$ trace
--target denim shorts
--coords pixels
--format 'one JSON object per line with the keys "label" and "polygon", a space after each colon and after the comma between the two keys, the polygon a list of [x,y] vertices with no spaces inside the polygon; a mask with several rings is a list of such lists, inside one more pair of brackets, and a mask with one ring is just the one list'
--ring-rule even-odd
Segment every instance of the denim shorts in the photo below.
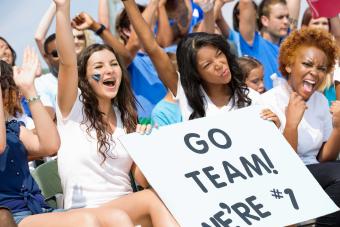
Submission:
{"label": "denim shorts", "polygon": [[[22,212],[17,212],[12,214],[14,219],[17,224],[18,224],[25,218],[29,216],[33,215],[31,211],[20,211]],[[66,211],[63,209],[46,208],[42,208],[42,214],[45,213],[62,212]]]}

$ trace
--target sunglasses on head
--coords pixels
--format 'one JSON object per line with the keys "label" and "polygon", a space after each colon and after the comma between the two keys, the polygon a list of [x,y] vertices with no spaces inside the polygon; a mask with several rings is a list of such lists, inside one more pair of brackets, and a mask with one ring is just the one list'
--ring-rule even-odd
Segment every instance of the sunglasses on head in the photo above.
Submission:
{"label": "sunglasses on head", "polygon": [[58,53],[57,50],[52,50],[54,51],[51,51],[50,55],[52,55],[52,57],[57,58],[58,57]]}

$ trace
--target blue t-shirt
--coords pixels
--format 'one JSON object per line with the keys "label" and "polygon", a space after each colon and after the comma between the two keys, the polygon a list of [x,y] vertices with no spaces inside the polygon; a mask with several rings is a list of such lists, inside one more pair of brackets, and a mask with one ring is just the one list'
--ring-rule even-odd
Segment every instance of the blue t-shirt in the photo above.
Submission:
{"label": "blue t-shirt", "polygon": [[6,123],[6,143],[7,145],[5,151],[0,156],[0,205],[9,208],[13,214],[14,213],[24,211],[31,211],[33,214],[42,213],[42,208],[49,208],[45,202],[40,190],[30,173],[28,164],[27,151],[19,138],[20,126],[24,123],[13,120]]}
{"label": "blue t-shirt", "polygon": [[336,100],[336,92],[334,84],[333,83],[330,87],[324,90],[324,94],[328,101],[329,106],[331,106],[332,102]]}
{"label": "blue t-shirt", "polygon": [[138,117],[149,118],[151,117],[151,112],[154,107],[166,94],[167,90],[163,84],[160,80],[151,60],[149,56],[142,52],[138,52],[136,56],[128,67],[128,70],[130,74],[131,84],[132,89],[136,98],[138,102],[137,105]]}
{"label": "blue t-shirt", "polygon": [[274,72],[280,77],[282,77],[280,71],[279,73],[278,64],[279,46],[265,39],[256,31],[254,38],[253,44],[251,47],[240,34],[240,45],[242,54],[251,56],[255,58],[261,62],[264,68],[264,83],[266,90],[272,89],[273,85],[272,81],[270,77]]}
{"label": "blue t-shirt", "polygon": [[177,103],[169,102],[163,99],[155,106],[155,107],[152,112],[152,123],[153,125],[157,124],[159,126],[163,126],[172,124],[182,122],[182,117],[179,105]]}

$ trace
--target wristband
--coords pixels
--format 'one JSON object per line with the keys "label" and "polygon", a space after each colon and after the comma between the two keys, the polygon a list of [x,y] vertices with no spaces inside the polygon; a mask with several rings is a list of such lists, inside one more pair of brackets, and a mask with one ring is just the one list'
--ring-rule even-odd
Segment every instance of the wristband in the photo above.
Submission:
{"label": "wristband", "polygon": [[26,102],[28,103],[32,103],[36,101],[40,100],[40,95],[38,95],[30,98],[26,98]]}
{"label": "wristband", "polygon": [[100,35],[101,35],[106,28],[103,24],[100,24],[100,28],[96,31],[95,30],[95,34],[99,36]]}

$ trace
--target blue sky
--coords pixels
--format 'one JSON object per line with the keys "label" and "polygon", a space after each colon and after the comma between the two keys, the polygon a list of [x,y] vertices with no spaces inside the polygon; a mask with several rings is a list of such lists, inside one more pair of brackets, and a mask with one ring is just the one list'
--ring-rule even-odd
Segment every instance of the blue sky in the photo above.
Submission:
{"label": "blue sky", "polygon": [[[33,46],[37,50],[34,38],[35,31],[42,17],[53,0],[0,0],[0,14],[2,19],[0,21],[0,36],[4,37],[11,45],[14,48],[18,55],[17,64],[20,65],[22,61],[22,52],[27,45]],[[97,0],[72,0],[71,15],[75,15],[81,11],[85,11],[91,14],[95,18],[97,18]],[[49,34],[55,31],[55,22],[53,22],[48,33]]]}

